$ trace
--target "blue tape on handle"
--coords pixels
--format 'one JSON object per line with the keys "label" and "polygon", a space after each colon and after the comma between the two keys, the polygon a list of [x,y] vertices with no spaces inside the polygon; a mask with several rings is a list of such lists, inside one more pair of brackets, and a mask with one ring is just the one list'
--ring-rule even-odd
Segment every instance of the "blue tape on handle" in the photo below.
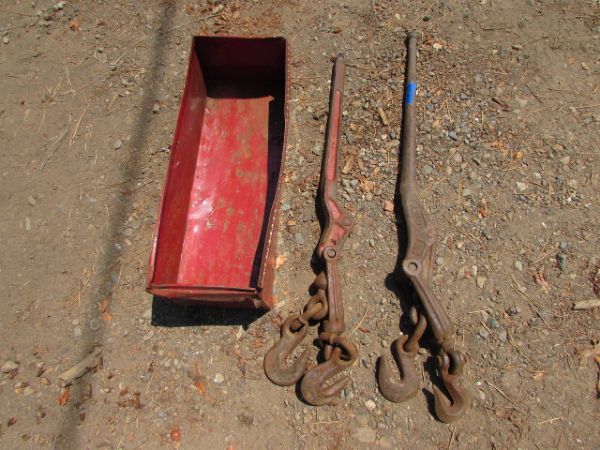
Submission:
{"label": "blue tape on handle", "polygon": [[417,83],[415,82],[411,82],[407,84],[406,98],[405,102],[407,105],[411,105],[414,101],[416,95]]}

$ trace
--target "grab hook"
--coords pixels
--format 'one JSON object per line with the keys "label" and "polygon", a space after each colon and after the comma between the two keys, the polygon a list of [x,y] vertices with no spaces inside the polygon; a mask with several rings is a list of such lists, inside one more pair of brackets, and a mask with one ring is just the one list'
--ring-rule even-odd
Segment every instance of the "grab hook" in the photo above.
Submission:
{"label": "grab hook", "polygon": [[[413,397],[417,392],[419,383],[416,368],[413,361],[418,351],[418,343],[427,327],[427,321],[424,315],[420,314],[418,318],[416,326],[413,332],[410,336],[404,335],[395,340],[392,347],[392,354],[397,364],[401,377],[400,382],[393,381],[390,368],[386,358],[382,357],[378,358],[378,380],[379,388],[383,396],[388,400],[392,402],[399,403],[407,400]],[[417,314],[416,310],[413,309],[410,313]]]}
{"label": "grab hook", "polygon": [[464,355],[457,351],[451,351],[447,353],[444,350],[440,355],[436,357],[436,363],[444,386],[452,403],[450,403],[444,398],[445,396],[437,386],[433,386],[435,401],[435,410],[436,414],[441,421],[445,423],[451,423],[462,417],[468,408],[469,398],[464,388],[460,385],[459,381],[464,363]]}
{"label": "grab hook", "polygon": [[331,384],[327,384],[331,379],[353,364],[357,358],[358,352],[357,346],[348,339],[332,333],[323,332],[319,337],[321,341],[333,346],[329,359],[323,363],[307,371],[302,381],[300,386],[303,397],[306,402],[311,405],[318,406],[330,403],[338,397],[340,392],[350,381],[350,377],[345,377]]}
{"label": "grab hook", "polygon": [[[286,319],[281,328],[281,337],[266,354],[264,358],[264,371],[268,378],[275,384],[282,386],[288,386],[296,383],[306,371],[308,356],[308,350],[304,351],[291,365],[287,365],[286,360],[307,335],[309,327],[308,321],[299,314],[290,316]],[[299,328],[293,327],[295,322],[300,324]]]}

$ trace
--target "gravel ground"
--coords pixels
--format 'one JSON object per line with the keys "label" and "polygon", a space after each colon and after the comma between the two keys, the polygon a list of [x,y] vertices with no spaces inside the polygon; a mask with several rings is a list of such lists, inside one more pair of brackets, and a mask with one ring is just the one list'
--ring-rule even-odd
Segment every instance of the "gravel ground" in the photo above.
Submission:
{"label": "gravel ground", "polygon": [[[600,171],[600,7],[597,0],[508,1],[269,1],[147,2],[99,1],[14,1],[0,11],[0,193],[0,281],[6,292],[0,307],[0,446],[4,448],[110,449],[413,448],[597,448],[600,439],[599,414],[600,308],[574,309],[600,297],[599,185]],[[145,279],[155,219],[182,92],[191,34],[284,35],[290,44],[289,142],[281,202],[276,307],[269,313],[178,307],[145,294]],[[423,33],[418,60],[418,180],[421,198],[439,231],[433,287],[457,327],[456,346],[469,356],[463,381],[473,400],[469,412],[453,426],[439,423],[432,412],[431,359],[425,348],[416,357],[423,391],[406,404],[392,404],[379,395],[374,376],[376,360],[399,334],[405,298],[391,280],[403,247],[403,225],[394,212],[394,194],[397,181],[406,30],[417,28]],[[340,196],[358,225],[346,244],[342,270],[347,332],[360,347],[359,361],[347,372],[353,380],[335,405],[314,408],[302,402],[295,388],[271,385],[262,372],[262,357],[275,340],[283,318],[303,307],[314,275],[309,262],[320,233],[314,207],[327,115],[331,58],[342,50],[347,60]],[[59,375],[95,349],[93,369],[68,388],[62,385]]]}

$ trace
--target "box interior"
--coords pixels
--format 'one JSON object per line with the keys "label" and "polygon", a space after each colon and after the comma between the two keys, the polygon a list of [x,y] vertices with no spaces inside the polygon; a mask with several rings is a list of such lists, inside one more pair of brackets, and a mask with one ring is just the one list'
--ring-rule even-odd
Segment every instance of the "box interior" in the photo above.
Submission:
{"label": "box interior", "polygon": [[283,38],[250,39],[214,37],[195,37],[193,43],[188,72],[164,193],[157,238],[152,285],[202,286],[245,289],[258,287],[261,265],[282,162],[285,121],[286,44]]}

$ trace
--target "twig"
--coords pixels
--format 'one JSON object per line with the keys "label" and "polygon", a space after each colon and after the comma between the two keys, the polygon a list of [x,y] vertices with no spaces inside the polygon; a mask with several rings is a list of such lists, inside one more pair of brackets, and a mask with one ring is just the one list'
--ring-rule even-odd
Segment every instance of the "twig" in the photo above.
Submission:
{"label": "twig", "polygon": [[578,110],[581,109],[586,109],[600,107],[600,102],[599,104],[589,105],[588,105],[581,106],[577,107],[572,108]]}
{"label": "twig", "polygon": [[586,300],[578,301],[574,303],[573,308],[575,310],[584,310],[591,309],[596,307],[600,307],[600,299],[592,299],[590,300]]}
{"label": "twig", "polygon": [[557,417],[556,417],[542,421],[538,422],[538,425],[541,425],[547,423],[553,423],[555,421],[563,419],[563,417],[561,416]]}
{"label": "twig", "polygon": [[72,134],[69,143],[69,151],[71,148],[73,143],[79,127],[83,118],[85,114],[89,108],[89,103],[87,103],[85,108],[80,117]]}
{"label": "twig", "polygon": [[447,449],[450,450],[456,433],[456,427],[453,427],[451,436],[450,437]]}
{"label": "twig", "polygon": [[60,380],[62,380],[64,386],[70,385],[74,380],[79,378],[86,374],[90,370],[94,368],[100,364],[101,358],[102,349],[100,347],[96,347],[91,353],[76,364],[62,373],[59,377]]}
{"label": "twig", "polygon": [[47,160],[52,157],[52,155],[61,147],[62,143],[67,135],[70,128],[71,120],[71,114],[69,117],[69,122],[61,134],[51,145],[42,157],[42,161],[40,165],[40,169],[44,169],[43,168]]}
{"label": "twig", "polygon": [[361,325],[370,309],[370,305],[367,305],[367,306],[363,315],[355,327],[350,334],[351,335],[353,335],[360,326]]}

